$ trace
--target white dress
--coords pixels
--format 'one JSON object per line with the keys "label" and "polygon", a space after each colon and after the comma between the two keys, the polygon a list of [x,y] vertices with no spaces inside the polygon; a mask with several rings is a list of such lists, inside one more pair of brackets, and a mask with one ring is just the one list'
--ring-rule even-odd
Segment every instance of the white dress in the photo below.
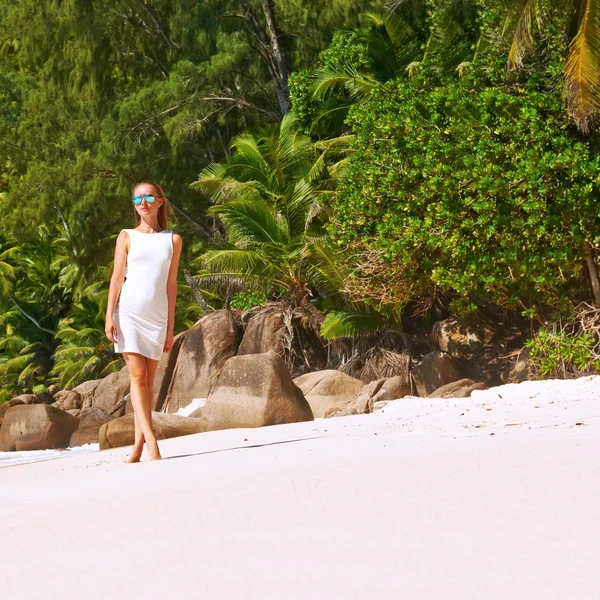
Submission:
{"label": "white dress", "polygon": [[160,359],[166,338],[168,315],[167,281],[173,252],[172,230],[166,230],[153,234],[148,234],[132,229],[127,229],[130,241],[127,257],[126,277],[113,315],[117,331],[117,340],[114,346],[115,352],[121,353],[126,352],[137,353],[154,360]]}

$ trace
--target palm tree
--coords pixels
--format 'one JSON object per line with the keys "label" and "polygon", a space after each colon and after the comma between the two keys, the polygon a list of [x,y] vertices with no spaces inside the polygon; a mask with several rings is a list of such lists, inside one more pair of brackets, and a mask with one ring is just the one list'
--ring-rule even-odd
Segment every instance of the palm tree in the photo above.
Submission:
{"label": "palm tree", "polygon": [[[31,314],[32,320],[23,317],[23,313],[14,307],[0,314],[0,401],[8,400],[12,395],[28,392],[36,393],[46,391],[45,383],[52,367],[53,336],[36,325],[33,321],[40,319],[39,315]],[[33,312],[32,308],[28,306],[28,310]]]}
{"label": "palm tree", "polygon": [[508,60],[508,70],[523,68],[526,53],[534,44],[534,35],[536,28],[542,31],[558,11],[565,29],[570,33],[568,52],[564,68],[564,96],[566,100],[569,114],[579,129],[584,133],[590,132],[598,122],[600,114],[600,2],[596,0],[562,0],[558,3],[547,0],[511,0],[508,5],[505,29],[510,39],[510,50]]}
{"label": "palm tree", "polygon": [[300,220],[293,209],[276,213],[263,198],[231,200],[225,205],[216,205],[211,211],[220,217],[227,233],[227,241],[214,248],[206,250],[195,263],[208,270],[196,277],[208,283],[223,282],[230,286],[264,289],[272,296],[283,290],[296,308],[310,308],[311,288],[318,290],[323,296],[338,297],[343,286],[343,278],[332,257],[332,253],[320,239],[310,237],[305,228],[297,227]]}
{"label": "palm tree", "polygon": [[35,239],[22,245],[6,243],[0,258],[0,266],[2,290],[2,312],[0,316],[0,386],[3,390],[3,399],[15,393],[44,391],[52,368],[52,355],[54,351],[56,328],[62,314],[68,308],[68,299],[58,280],[59,269],[54,264],[55,256],[52,237],[47,228],[41,227]]}
{"label": "palm tree", "polygon": [[[249,135],[234,140],[232,157],[228,163],[209,167],[203,171],[195,187],[210,194],[215,203],[209,212],[219,216],[228,238],[214,247],[206,249],[194,263],[205,270],[195,277],[206,284],[224,284],[228,289],[253,288],[266,291],[271,298],[284,291],[284,297],[296,310],[309,312],[311,325],[327,340],[359,337],[391,327],[397,331],[400,327],[400,311],[383,315],[372,308],[350,303],[344,292],[346,276],[336,261],[335,252],[325,244],[323,227],[326,216],[321,200],[343,170],[344,160],[329,166],[325,157],[328,152],[335,152],[341,143],[339,139],[329,142],[329,146],[316,145],[296,130],[296,118],[289,114],[284,119],[279,130],[272,135],[259,138]],[[314,292],[342,310],[333,310],[325,317],[310,301]]]}
{"label": "palm tree", "polygon": [[319,147],[298,130],[296,117],[289,113],[283,119],[277,131],[262,137],[247,134],[233,139],[231,159],[226,163],[209,165],[192,186],[208,194],[214,203],[210,213],[219,216],[227,234],[227,241],[206,250],[195,263],[208,271],[197,276],[203,280],[265,289],[270,293],[283,289],[296,307],[308,307],[313,288],[328,296],[339,294],[343,280],[323,239],[325,208],[322,200],[330,194],[335,180],[343,170],[345,158],[329,165],[325,157],[329,154],[345,157],[345,150],[340,140]]}
{"label": "palm tree", "polygon": [[360,28],[354,31],[344,31],[339,33],[328,50],[323,53],[321,63],[312,76],[313,99],[319,103],[312,129],[338,130],[352,104],[365,101],[377,85],[393,79],[411,77],[418,73],[423,63],[435,54],[438,65],[444,72],[461,75],[476,53],[478,32],[476,27],[477,13],[476,0],[449,0],[436,9],[436,17],[433,21],[428,18],[428,3],[424,0],[397,0],[389,4],[383,5],[379,11],[369,12],[362,15]]}
{"label": "palm tree", "polygon": [[56,376],[61,388],[68,389],[73,387],[85,380],[102,377],[121,368],[123,364],[120,356],[114,354],[111,343],[104,334],[104,323],[103,312],[95,301],[87,299],[80,302],[73,304],[66,317],[60,321],[56,337],[58,344],[53,356],[54,364],[52,375]]}
{"label": "palm tree", "polygon": [[351,104],[365,101],[378,84],[405,74],[423,55],[422,46],[424,41],[420,34],[425,16],[421,10],[410,10],[403,13],[396,11],[373,12],[362,15],[362,27],[356,31],[342,31],[337,34],[329,48],[323,53],[320,64],[310,78],[313,90],[312,99],[317,105],[315,117],[312,124],[312,131],[340,131]]}

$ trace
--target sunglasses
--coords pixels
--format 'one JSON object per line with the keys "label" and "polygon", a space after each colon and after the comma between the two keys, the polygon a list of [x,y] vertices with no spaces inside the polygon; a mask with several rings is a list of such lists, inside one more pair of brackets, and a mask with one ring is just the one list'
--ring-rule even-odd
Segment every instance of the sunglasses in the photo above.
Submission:
{"label": "sunglasses", "polygon": [[146,200],[147,203],[153,203],[155,200],[155,196],[154,196],[150,194],[146,194],[142,195],[138,195],[134,196],[132,200],[134,205],[138,205],[143,201],[141,200]]}

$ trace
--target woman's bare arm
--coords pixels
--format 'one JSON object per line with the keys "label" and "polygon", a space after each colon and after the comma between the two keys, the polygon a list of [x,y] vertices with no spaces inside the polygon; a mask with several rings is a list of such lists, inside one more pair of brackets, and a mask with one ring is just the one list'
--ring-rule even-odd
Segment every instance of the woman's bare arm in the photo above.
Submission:
{"label": "woman's bare arm", "polygon": [[129,235],[125,230],[118,235],[115,251],[113,273],[111,278],[107,306],[105,332],[110,341],[116,342],[116,329],[113,318],[117,303],[125,277],[127,255],[129,247]]}
{"label": "woman's bare arm", "polygon": [[182,238],[177,234],[173,233],[173,253],[170,266],[167,283],[168,311],[168,316],[167,335],[163,351],[167,352],[171,349],[173,341],[173,336],[175,316],[175,309],[177,294],[177,279],[178,269],[182,248]]}

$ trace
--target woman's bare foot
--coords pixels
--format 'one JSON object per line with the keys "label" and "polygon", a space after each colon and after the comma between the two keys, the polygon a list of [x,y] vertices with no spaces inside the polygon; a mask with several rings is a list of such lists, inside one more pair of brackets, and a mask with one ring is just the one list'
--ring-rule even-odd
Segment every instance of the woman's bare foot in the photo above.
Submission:
{"label": "woman's bare foot", "polygon": [[140,462],[141,457],[143,448],[137,448],[133,447],[132,453],[128,460],[127,459],[126,463],[135,463]]}
{"label": "woman's bare foot", "polygon": [[153,461],[156,460],[162,460],[162,458],[159,450],[158,445],[155,440],[155,442],[150,444],[147,443],[147,449],[149,460]]}

